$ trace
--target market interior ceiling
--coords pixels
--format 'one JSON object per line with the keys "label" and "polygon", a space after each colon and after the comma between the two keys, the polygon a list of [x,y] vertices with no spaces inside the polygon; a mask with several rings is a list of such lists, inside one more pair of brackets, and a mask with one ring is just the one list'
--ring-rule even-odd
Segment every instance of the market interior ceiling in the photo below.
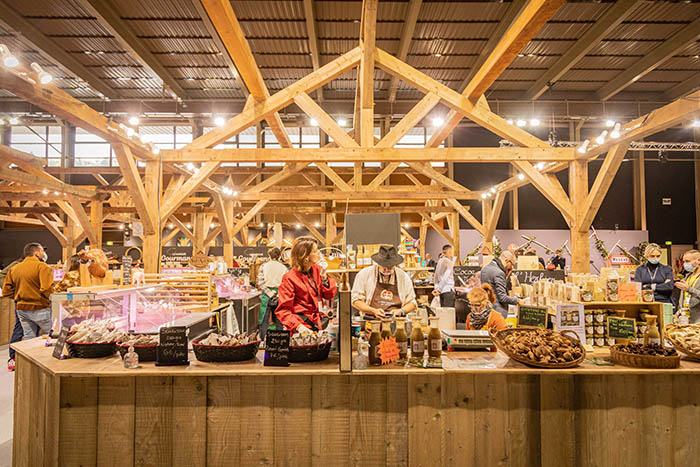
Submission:
{"label": "market interior ceiling", "polygon": [[[101,112],[117,115],[141,114],[143,121],[189,122],[199,118],[205,126],[216,116],[230,117],[242,111],[248,92],[231,58],[199,0],[97,0],[19,1],[0,0],[0,40],[27,62],[36,62],[54,77],[55,85]],[[522,49],[485,93],[493,110],[504,118],[549,119],[583,118],[599,123],[603,119],[632,119],[688,93],[700,86],[700,3],[621,0],[616,2],[566,1]],[[461,92],[527,3],[522,0],[510,2],[412,1],[380,1],[377,14],[376,45],[452,89]],[[355,47],[360,33],[362,1],[242,1],[230,2],[270,93],[275,93]],[[399,119],[423,96],[420,91],[377,68],[374,83],[375,115]],[[334,117],[352,119],[358,71],[353,69],[327,84],[312,95]],[[41,115],[41,110],[0,89],[0,113]],[[306,117],[294,103],[279,114],[286,125]]]}

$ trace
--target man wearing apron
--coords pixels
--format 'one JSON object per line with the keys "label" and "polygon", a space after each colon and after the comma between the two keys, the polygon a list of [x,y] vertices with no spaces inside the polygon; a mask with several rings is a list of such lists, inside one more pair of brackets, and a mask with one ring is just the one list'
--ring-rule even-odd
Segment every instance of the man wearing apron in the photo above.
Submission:
{"label": "man wearing apron", "polygon": [[398,254],[395,246],[381,246],[379,252],[372,257],[374,264],[370,267],[364,269],[358,273],[354,281],[352,291],[352,304],[364,318],[378,319],[387,316],[402,316],[415,310],[417,306],[412,280],[405,271],[396,267],[403,262],[403,257]]}

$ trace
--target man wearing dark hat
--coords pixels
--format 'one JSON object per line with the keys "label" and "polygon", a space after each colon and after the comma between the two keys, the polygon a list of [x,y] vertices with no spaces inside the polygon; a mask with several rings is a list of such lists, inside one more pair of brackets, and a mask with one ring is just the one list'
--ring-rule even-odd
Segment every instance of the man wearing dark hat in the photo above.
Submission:
{"label": "man wearing dark hat", "polygon": [[403,262],[403,257],[398,254],[395,246],[381,246],[378,253],[372,256],[373,265],[360,271],[357,275],[353,284],[352,293],[352,304],[362,315],[379,318],[389,315],[404,315],[415,310],[417,306],[412,280],[406,272],[396,267]]}

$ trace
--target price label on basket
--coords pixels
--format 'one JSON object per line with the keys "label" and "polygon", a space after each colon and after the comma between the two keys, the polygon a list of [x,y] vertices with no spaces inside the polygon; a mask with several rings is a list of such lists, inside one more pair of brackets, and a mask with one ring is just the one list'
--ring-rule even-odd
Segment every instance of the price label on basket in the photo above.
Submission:
{"label": "price label on basket", "polygon": [[289,366],[289,356],[290,334],[288,330],[268,330],[266,334],[265,345],[264,366]]}
{"label": "price label on basket", "polygon": [[188,354],[188,329],[184,326],[174,326],[172,327],[161,327],[159,335],[160,339],[157,353],[156,366],[164,366],[189,365]]}
{"label": "price label on basket", "polygon": [[612,317],[608,317],[608,337],[624,339],[634,339],[636,336],[636,321],[634,318]]}
{"label": "price label on basket", "polygon": [[69,330],[67,327],[64,327],[58,337],[53,350],[53,357],[59,359],[66,358],[63,355],[63,351],[65,347],[67,337]]}
{"label": "price label on basket", "polygon": [[520,305],[518,308],[518,327],[534,327],[547,328],[548,320],[548,307],[541,307]]}

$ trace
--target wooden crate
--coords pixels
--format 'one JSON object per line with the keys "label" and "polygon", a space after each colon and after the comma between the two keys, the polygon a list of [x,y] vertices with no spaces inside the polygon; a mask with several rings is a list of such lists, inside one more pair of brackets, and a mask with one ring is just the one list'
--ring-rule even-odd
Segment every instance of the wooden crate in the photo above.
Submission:
{"label": "wooden crate", "polygon": [[584,309],[599,309],[626,310],[625,317],[638,319],[642,309],[647,309],[652,314],[657,316],[657,323],[662,341],[665,338],[664,329],[665,324],[663,314],[663,304],[656,302],[588,302],[584,304]]}
{"label": "wooden crate", "polygon": [[214,291],[214,286],[212,282],[212,274],[205,272],[182,272],[184,273],[170,274],[150,273],[144,274],[146,283],[168,288],[172,291],[153,294],[152,297],[172,300],[177,304],[187,310],[192,311],[209,311],[218,305],[218,297]]}
{"label": "wooden crate", "polygon": [[0,345],[5,345],[9,343],[15,324],[15,302],[10,298],[0,298]]}

